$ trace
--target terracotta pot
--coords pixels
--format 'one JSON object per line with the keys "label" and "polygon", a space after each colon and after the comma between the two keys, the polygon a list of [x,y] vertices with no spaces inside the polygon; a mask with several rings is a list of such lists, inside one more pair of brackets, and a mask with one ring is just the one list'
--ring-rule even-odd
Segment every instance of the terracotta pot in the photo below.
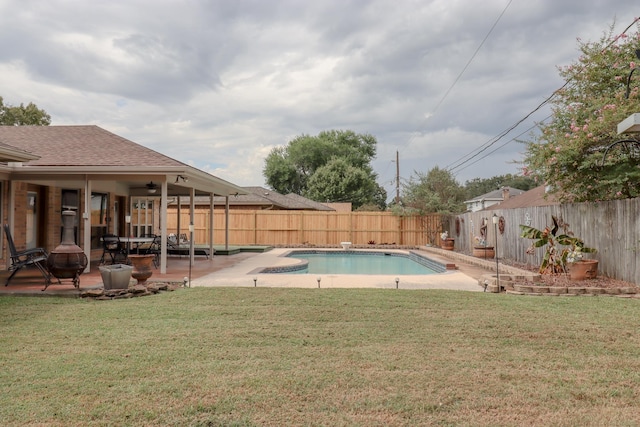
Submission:
{"label": "terracotta pot", "polygon": [[452,238],[448,238],[444,240],[442,240],[441,244],[441,248],[445,250],[453,251],[454,249],[454,244],[455,240]]}
{"label": "terracotta pot", "polygon": [[597,276],[598,260],[583,260],[567,264],[569,267],[570,280],[576,280],[595,279]]}
{"label": "terracotta pot", "polygon": [[488,247],[479,246],[481,247],[474,247],[473,250],[473,255],[474,257],[483,258],[489,259],[494,258],[495,254],[494,247],[486,246]]}
{"label": "terracotta pot", "polygon": [[129,255],[133,268],[131,276],[136,279],[138,284],[144,284],[148,278],[153,274],[152,265],[155,254],[148,254],[146,255]]}

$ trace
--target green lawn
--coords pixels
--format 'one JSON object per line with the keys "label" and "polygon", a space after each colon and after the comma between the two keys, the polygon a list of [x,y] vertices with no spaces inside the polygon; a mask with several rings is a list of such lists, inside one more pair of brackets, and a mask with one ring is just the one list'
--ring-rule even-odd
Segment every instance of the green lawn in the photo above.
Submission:
{"label": "green lawn", "polygon": [[0,425],[171,425],[208,426],[351,425],[374,426],[401,425],[544,425],[563,426],[640,425],[640,300],[600,297],[526,297],[466,292],[389,290],[233,288],[225,289],[192,288],[137,299],[100,301],[48,298],[0,297]]}

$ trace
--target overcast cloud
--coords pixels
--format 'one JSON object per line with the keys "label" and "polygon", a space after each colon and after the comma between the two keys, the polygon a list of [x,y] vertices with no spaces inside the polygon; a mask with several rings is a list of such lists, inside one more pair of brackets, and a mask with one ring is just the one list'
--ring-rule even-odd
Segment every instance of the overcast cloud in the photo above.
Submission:
{"label": "overcast cloud", "polygon": [[[421,0],[390,0],[360,1],[336,0],[174,1],[0,0],[0,94],[8,105],[33,102],[52,116],[52,125],[93,124],[239,185],[264,185],[263,165],[270,150],[302,134],[314,135],[323,130],[348,129],[376,136],[379,150],[374,167],[391,200],[395,193],[396,155],[399,151],[401,180],[407,180],[414,172],[451,166],[524,117],[563,84],[556,68],[578,59],[577,39],[597,41],[615,21],[615,33],[627,27],[640,13],[637,0]],[[484,178],[517,172],[523,146],[510,140],[550,115],[545,107],[484,153],[503,147],[482,160],[478,157],[454,170],[460,183],[476,177]],[[504,10],[502,17],[475,56],[476,51]],[[464,74],[454,83],[472,57]]]}

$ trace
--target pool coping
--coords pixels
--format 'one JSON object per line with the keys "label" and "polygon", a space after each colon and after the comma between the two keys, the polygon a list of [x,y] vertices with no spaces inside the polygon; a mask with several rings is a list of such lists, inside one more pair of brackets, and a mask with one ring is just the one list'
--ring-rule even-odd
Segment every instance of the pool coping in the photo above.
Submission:
{"label": "pool coping", "polygon": [[[271,266],[256,270],[250,273],[275,274],[287,274],[296,272],[307,269],[308,265],[308,260],[296,258],[292,256],[298,254],[302,255],[309,254],[353,254],[379,256],[384,255],[408,259],[420,265],[433,271],[433,273],[420,274],[420,275],[433,274],[441,274],[456,268],[454,263],[444,263],[429,257],[415,250],[389,249],[382,250],[368,249],[354,249],[350,248],[342,249],[320,248],[301,248],[287,250],[278,256],[298,261],[290,265],[282,266]],[[353,275],[352,273],[334,273],[341,274]],[[332,273],[321,273],[324,274],[334,274]]]}
{"label": "pool coping", "polygon": [[[419,254],[447,266],[446,272],[427,275],[364,275],[354,274],[344,275],[324,274],[320,275],[310,274],[273,274],[260,272],[266,267],[273,267],[291,265],[301,260],[283,257],[282,254],[298,248],[274,248],[273,250],[245,259],[236,265],[199,278],[192,282],[192,286],[213,287],[278,287],[301,288],[387,288],[410,289],[445,289],[475,291],[483,291],[476,280],[456,270],[454,264],[440,256],[426,252]],[[409,249],[366,249],[384,252],[391,252],[395,251],[407,253],[414,251]],[[327,250],[344,251],[341,247]],[[400,280],[395,281],[396,277]]]}

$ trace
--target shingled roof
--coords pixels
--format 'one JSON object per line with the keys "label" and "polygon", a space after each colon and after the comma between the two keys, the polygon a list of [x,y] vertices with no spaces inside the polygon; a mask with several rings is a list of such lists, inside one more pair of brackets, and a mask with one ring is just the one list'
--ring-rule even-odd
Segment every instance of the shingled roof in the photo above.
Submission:
{"label": "shingled roof", "polygon": [[126,188],[131,195],[147,194],[143,182],[167,182],[168,195],[186,195],[193,189],[196,195],[208,194],[212,193],[222,195],[246,193],[241,187],[153,150],[145,147],[94,125],[79,125],[77,126],[0,126],[0,171],[9,175],[11,179],[23,179],[50,183],[64,181],[65,185],[84,185],[84,179],[90,179],[97,182],[118,182],[121,191]]}
{"label": "shingled roof", "polygon": [[[250,206],[256,209],[263,209],[266,207],[287,210],[307,210],[334,211],[335,209],[293,193],[286,195],[258,186],[247,186],[242,188],[249,194],[234,196],[230,198],[229,203],[232,206]],[[205,197],[196,197],[194,200],[196,205],[209,204],[209,198]],[[214,204],[221,205],[225,203],[225,197],[214,197]],[[181,198],[181,204],[189,204],[189,197]]]}
{"label": "shingled roof", "polygon": [[524,191],[513,187],[504,187],[506,188],[497,189],[492,191],[475,197],[469,200],[464,201],[464,203],[470,203],[483,200],[490,201],[496,201],[494,202],[502,201],[504,196],[505,190],[508,190],[509,197],[513,197],[524,193]]}
{"label": "shingled roof", "polygon": [[37,155],[40,158],[28,161],[28,166],[139,166],[144,165],[161,166],[186,166],[186,164],[126,139],[94,125],[82,125],[78,126],[0,126],[0,143]]}
{"label": "shingled roof", "polygon": [[544,185],[541,185],[519,195],[514,197],[511,197],[507,200],[498,204],[491,206],[491,209],[513,209],[526,207],[543,206],[560,204],[553,195],[546,193]]}

